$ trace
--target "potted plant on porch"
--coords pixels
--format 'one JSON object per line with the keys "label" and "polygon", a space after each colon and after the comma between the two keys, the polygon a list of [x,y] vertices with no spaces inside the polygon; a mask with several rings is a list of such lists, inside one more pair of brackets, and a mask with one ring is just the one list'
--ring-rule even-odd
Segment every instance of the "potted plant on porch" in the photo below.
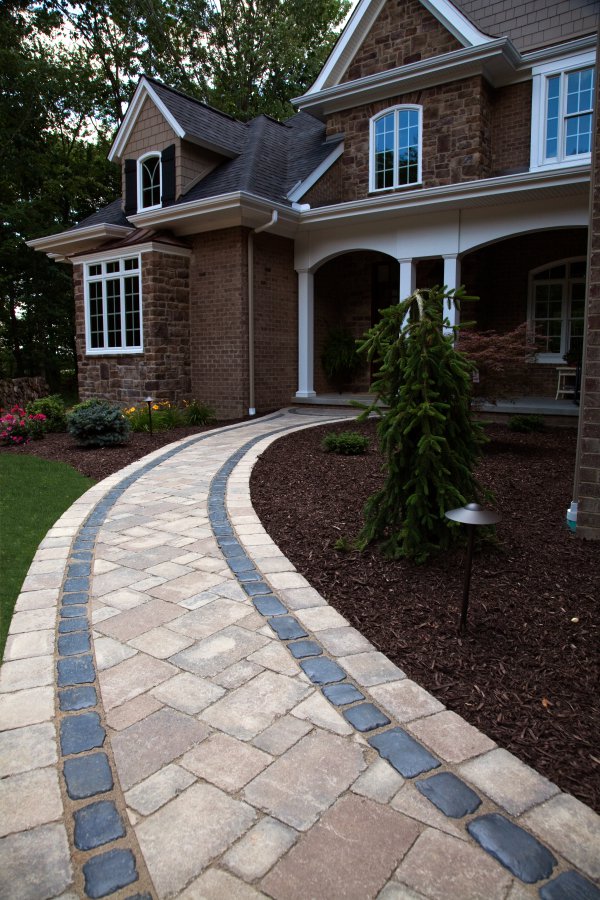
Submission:
{"label": "potted plant on porch", "polygon": [[352,380],[361,368],[362,361],[356,349],[357,345],[356,340],[346,328],[339,326],[330,330],[323,348],[321,359],[323,369],[328,380],[339,393],[352,382]]}

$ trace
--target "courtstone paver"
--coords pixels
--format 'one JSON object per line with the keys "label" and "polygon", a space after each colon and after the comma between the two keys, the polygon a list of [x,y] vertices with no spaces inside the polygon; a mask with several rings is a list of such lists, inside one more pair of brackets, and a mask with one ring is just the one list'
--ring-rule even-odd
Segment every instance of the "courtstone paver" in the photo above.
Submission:
{"label": "courtstone paver", "polygon": [[0,677],[0,842],[0,897],[69,900],[106,896],[121,900],[165,898],[232,900],[379,897],[385,900],[527,900],[598,900],[599,818],[440,704],[365,639],[294,568],[264,530],[251,505],[249,479],[255,460],[280,433],[327,421],[330,412],[303,408],[198,435],[157,451],[93,487],[64,514],[41,543],[17,602]]}

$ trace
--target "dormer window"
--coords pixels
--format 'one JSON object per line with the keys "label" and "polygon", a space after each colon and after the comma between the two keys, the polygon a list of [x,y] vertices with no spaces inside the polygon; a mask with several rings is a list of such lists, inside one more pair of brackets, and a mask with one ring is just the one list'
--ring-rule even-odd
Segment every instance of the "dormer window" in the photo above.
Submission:
{"label": "dormer window", "polygon": [[385,111],[371,120],[371,166],[370,190],[374,191],[420,184],[421,180],[422,112],[422,107],[413,105],[403,105]]}
{"label": "dormer window", "polygon": [[138,209],[150,209],[159,207],[161,204],[161,155],[158,153],[152,153],[143,157],[138,161],[139,169],[138,178],[139,192]]}

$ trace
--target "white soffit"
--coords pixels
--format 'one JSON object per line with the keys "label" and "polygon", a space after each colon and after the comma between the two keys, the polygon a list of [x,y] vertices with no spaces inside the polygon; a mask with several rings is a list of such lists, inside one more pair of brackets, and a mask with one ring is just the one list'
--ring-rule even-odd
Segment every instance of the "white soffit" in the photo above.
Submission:
{"label": "white soffit", "polygon": [[108,155],[110,162],[119,161],[145,101],[148,97],[153,102],[177,137],[184,138],[185,131],[160,99],[150,83],[142,76]]}
{"label": "white soffit", "polygon": [[57,234],[37,238],[26,242],[27,246],[37,251],[44,252],[51,258],[57,258],[61,259],[97,246],[99,242],[122,238],[132,233],[132,228],[125,226],[102,224],[68,230]]}

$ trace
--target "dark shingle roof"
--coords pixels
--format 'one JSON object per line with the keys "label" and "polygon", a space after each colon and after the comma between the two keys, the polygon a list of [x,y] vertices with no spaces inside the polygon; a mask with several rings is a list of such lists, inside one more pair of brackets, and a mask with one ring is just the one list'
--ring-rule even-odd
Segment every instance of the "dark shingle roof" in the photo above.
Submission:
{"label": "dark shingle roof", "polygon": [[453,0],[454,4],[483,32],[495,37],[509,36],[519,50],[523,52],[539,47],[568,40],[595,31],[598,27],[599,4],[597,0],[507,0]]}
{"label": "dark shingle roof", "polygon": [[82,228],[102,224],[117,225],[127,227],[132,227],[122,211],[122,202],[120,198],[106,206],[95,212],[74,226],[74,228]]}

